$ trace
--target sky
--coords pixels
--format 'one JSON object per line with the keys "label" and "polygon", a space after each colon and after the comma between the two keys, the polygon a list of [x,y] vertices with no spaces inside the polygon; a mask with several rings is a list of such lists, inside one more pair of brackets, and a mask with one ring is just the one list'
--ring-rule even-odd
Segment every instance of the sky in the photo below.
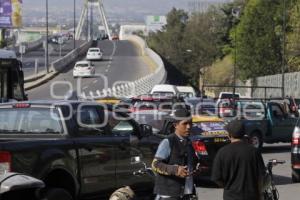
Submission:
{"label": "sky", "polygon": [[[123,18],[136,18],[143,19],[147,15],[165,15],[174,7],[183,9],[188,10],[188,9],[192,2],[199,1],[197,2],[210,1],[219,2],[230,1],[228,0],[103,0],[108,19],[114,17]],[[45,12],[45,4],[46,0],[23,0],[23,17],[34,16],[39,16],[43,17]],[[49,13],[51,14],[55,13],[56,17],[60,13],[67,13],[71,16],[73,12],[73,4],[74,0],[48,0]],[[82,8],[84,0],[76,0],[76,7],[77,17],[79,16]]]}

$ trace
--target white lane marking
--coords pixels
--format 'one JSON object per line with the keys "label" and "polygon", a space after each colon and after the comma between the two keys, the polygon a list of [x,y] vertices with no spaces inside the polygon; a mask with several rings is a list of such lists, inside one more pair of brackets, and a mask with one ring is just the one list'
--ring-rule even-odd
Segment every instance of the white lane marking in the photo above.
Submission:
{"label": "white lane marking", "polygon": [[110,58],[111,60],[114,55],[116,51],[117,45],[116,47],[116,42],[115,41],[111,41],[113,45],[113,51],[111,55],[110,54]]}
{"label": "white lane marking", "polygon": [[86,90],[88,87],[88,86],[86,86],[82,88],[84,89],[82,90]]}
{"label": "white lane marking", "polygon": [[94,84],[98,82],[98,80],[94,80],[93,82]]}
{"label": "white lane marking", "polygon": [[108,72],[109,69],[106,69],[105,72]]}

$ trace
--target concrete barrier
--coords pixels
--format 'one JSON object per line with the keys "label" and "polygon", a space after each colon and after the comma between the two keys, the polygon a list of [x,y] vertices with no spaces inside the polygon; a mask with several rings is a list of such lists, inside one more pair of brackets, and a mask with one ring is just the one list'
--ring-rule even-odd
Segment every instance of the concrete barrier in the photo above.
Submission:
{"label": "concrete barrier", "polygon": [[55,61],[51,63],[50,70],[51,68],[50,73],[43,75],[37,75],[37,77],[30,77],[30,79],[25,79],[25,90],[29,90],[39,86],[47,82],[53,78],[57,75],[58,75],[60,71],[64,70],[69,64],[75,61],[78,57],[79,56],[83,55],[88,49],[91,45],[92,43],[91,41],[83,44],[78,48],[70,52],[66,55],[58,60]]}
{"label": "concrete barrier", "polygon": [[91,46],[92,42],[91,41],[83,44],[78,48],[77,48],[70,52],[68,54],[61,58],[51,63],[51,68],[55,71],[60,71],[64,70],[66,66],[67,66],[75,60],[80,56],[87,52],[88,48]]}

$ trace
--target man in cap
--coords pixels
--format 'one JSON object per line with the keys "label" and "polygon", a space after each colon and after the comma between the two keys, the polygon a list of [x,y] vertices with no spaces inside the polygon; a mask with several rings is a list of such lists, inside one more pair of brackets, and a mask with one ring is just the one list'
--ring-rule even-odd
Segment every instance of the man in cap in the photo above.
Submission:
{"label": "man in cap", "polygon": [[193,176],[192,178],[193,167],[195,159],[195,153],[191,143],[188,137],[192,123],[191,114],[188,110],[184,109],[177,109],[173,114],[175,133],[171,134],[166,139],[162,140],[158,148],[154,159],[152,163],[152,170],[157,173],[156,178],[154,192],[156,195],[157,193],[156,200],[165,200],[163,199],[173,200],[188,199],[193,197],[194,191]]}
{"label": "man in cap", "polygon": [[238,120],[233,120],[226,125],[225,128],[229,134],[231,140],[231,144],[225,146],[219,150],[214,160],[212,172],[212,180],[217,183],[220,187],[224,187],[223,198],[225,200],[259,200],[261,195],[261,190],[264,176],[266,171],[263,159],[261,153],[254,147],[243,139],[245,132],[244,125],[242,121]]}

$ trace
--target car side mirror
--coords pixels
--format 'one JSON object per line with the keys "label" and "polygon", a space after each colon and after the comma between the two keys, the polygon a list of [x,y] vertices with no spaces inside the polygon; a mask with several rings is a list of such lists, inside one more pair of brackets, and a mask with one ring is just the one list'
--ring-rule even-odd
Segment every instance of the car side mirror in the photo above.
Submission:
{"label": "car side mirror", "polygon": [[141,124],[140,127],[140,132],[141,130],[140,135],[143,137],[147,137],[153,135],[153,133],[152,126],[147,124]]}

